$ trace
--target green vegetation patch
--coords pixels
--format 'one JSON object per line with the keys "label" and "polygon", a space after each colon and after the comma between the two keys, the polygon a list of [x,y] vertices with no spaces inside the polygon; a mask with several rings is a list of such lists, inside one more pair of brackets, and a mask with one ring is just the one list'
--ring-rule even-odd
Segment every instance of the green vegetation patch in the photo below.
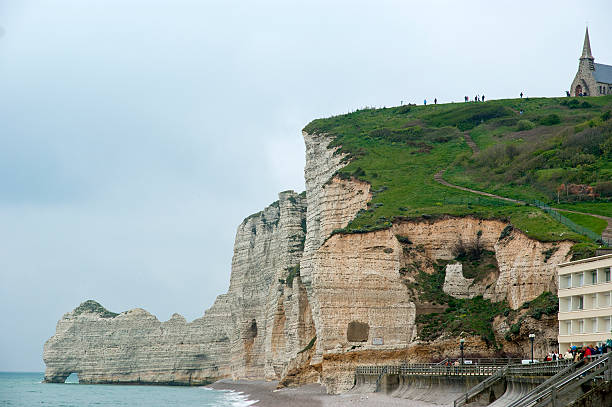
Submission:
{"label": "green vegetation patch", "polygon": [[[498,219],[507,221],[531,237],[544,241],[573,240],[578,242],[588,240],[555,220],[536,207],[513,204],[491,198],[478,200],[475,194],[440,185],[433,176],[445,168],[444,179],[452,183],[516,199],[535,199],[552,203],[557,197],[557,188],[562,183],[601,184],[612,177],[608,128],[601,118],[603,112],[612,109],[612,97],[589,98],[592,109],[571,109],[560,104],[561,98],[493,101],[482,103],[452,104],[428,106],[406,106],[378,109],[366,109],[309,123],[304,130],[310,134],[324,133],[333,137],[330,147],[336,147],[349,163],[336,174],[343,179],[357,179],[370,183],[373,197],[367,208],[359,212],[346,228],[335,230],[334,233],[363,233],[388,228],[397,220],[430,220],[447,216],[472,216],[482,219]],[[573,133],[573,126],[592,119],[601,124],[577,134]],[[552,114],[559,115],[562,125],[546,126],[539,123],[539,119]],[[465,128],[482,151],[474,156],[462,132]],[[517,133],[517,123],[522,120],[530,121],[535,128]],[[491,202],[504,202],[498,206]]]}
{"label": "green vegetation patch", "polygon": [[120,314],[109,311],[106,309],[99,303],[93,300],[87,300],[74,309],[73,314],[76,316],[85,313],[95,313],[99,315],[103,318],[112,318]]}
{"label": "green vegetation patch", "polygon": [[288,273],[285,279],[286,286],[293,287],[293,282],[294,278],[300,275],[300,266],[299,264],[286,268],[286,270]]}
{"label": "green vegetation patch", "polygon": [[[566,203],[554,204],[555,207],[562,209],[566,209],[580,212],[596,214],[604,216],[612,217],[612,202],[598,201],[600,202],[580,202]],[[567,216],[565,212],[562,212],[563,215]]]}
{"label": "green vegetation patch", "polygon": [[419,270],[416,276],[416,281],[410,287],[417,290],[420,301],[427,301],[449,305],[443,313],[424,314],[417,316],[416,321],[419,327],[419,339],[426,341],[433,341],[445,333],[455,336],[459,336],[463,333],[478,335],[490,345],[496,345],[495,337],[492,324],[494,317],[500,314],[508,307],[506,301],[494,303],[480,296],[470,299],[457,299],[445,293],[442,288],[444,282],[446,262],[439,262],[436,266],[436,272],[431,275]]}
{"label": "green vegetation patch", "polygon": [[574,244],[570,250],[571,257],[571,261],[580,260],[591,257],[594,257],[596,254],[596,250],[599,246],[593,243],[583,242],[585,243],[580,243]]}
{"label": "green vegetation patch", "polygon": [[[482,151],[477,155],[459,156],[445,174],[445,179],[453,183],[516,199],[531,200],[536,199],[551,203],[599,199],[594,205],[612,201],[612,125],[606,113],[612,108],[612,96],[606,96],[599,98],[589,98],[580,102],[567,99],[533,99],[519,103],[523,113],[516,127],[524,132],[509,131],[497,120],[471,130],[470,135]],[[570,185],[583,185],[593,187],[594,196],[584,188],[566,188]],[[561,104],[581,105],[588,102],[589,108],[568,108]]]}
{"label": "green vegetation patch", "polygon": [[303,353],[309,350],[313,347],[316,342],[317,337],[315,335],[306,346],[301,350],[297,353],[299,354]]}
{"label": "green vegetation patch", "polygon": [[[557,296],[550,292],[544,292],[536,298],[530,301],[524,302],[518,310],[506,309],[503,314],[507,317],[506,322],[510,327],[508,331],[505,333],[504,338],[507,341],[512,341],[520,332],[521,326],[525,319],[529,317],[537,320],[541,319],[543,315],[550,316],[557,316],[559,300]],[[521,312],[521,310],[528,310],[525,312]]]}
{"label": "green vegetation patch", "polygon": [[530,310],[527,315],[537,320],[541,319],[541,316],[544,315],[550,316],[557,315],[559,308],[559,298],[552,293],[547,291],[542,293],[536,298],[530,301],[524,303],[521,308]]}
{"label": "green vegetation patch", "polygon": [[465,278],[474,279],[475,283],[483,280],[492,273],[498,272],[498,264],[494,252],[488,251],[484,251],[479,259],[473,259],[467,258],[461,261],[462,265],[463,275]]}
{"label": "green vegetation patch", "polygon": [[485,122],[495,118],[510,116],[513,112],[506,107],[498,103],[476,104],[478,103],[468,103],[466,104],[460,104],[453,109],[445,110],[436,110],[424,116],[423,119],[427,124],[438,127],[445,126],[455,126],[462,131],[469,130]]}
{"label": "green vegetation patch", "polygon": [[592,216],[574,213],[566,212],[561,212],[562,215],[568,218],[577,224],[589,229],[598,234],[601,234],[608,224],[606,220]]}

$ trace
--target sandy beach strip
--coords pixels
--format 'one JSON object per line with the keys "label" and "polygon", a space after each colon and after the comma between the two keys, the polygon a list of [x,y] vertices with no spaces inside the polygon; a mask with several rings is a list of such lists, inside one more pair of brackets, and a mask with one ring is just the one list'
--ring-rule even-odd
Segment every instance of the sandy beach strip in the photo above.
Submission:
{"label": "sandy beach strip", "polygon": [[224,379],[207,386],[219,390],[234,390],[248,395],[249,400],[258,400],[253,405],[259,407],[344,407],[355,406],[372,407],[376,406],[383,407],[441,407],[441,405],[419,401],[395,398],[379,393],[331,395],[326,394],[325,387],[319,384],[312,384],[299,387],[276,390],[277,381],[257,381],[241,380],[235,381]]}

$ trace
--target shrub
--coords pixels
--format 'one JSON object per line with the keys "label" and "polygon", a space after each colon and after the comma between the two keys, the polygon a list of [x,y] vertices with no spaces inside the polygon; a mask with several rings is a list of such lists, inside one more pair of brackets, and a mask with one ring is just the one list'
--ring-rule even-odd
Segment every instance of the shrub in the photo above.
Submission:
{"label": "shrub", "polygon": [[571,261],[579,260],[595,256],[597,245],[590,243],[578,243],[574,244],[570,250],[570,254],[572,254]]}
{"label": "shrub", "polygon": [[596,184],[595,189],[596,193],[600,195],[601,196],[607,197],[608,196],[612,196],[612,181],[605,181]]}
{"label": "shrub", "polygon": [[608,121],[610,118],[612,114],[609,110],[603,113],[602,113],[601,117],[602,121]]}
{"label": "shrub", "polygon": [[560,117],[556,114],[553,113],[546,116],[541,117],[539,120],[540,124],[549,126],[558,124],[561,122]]}
{"label": "shrub", "polygon": [[411,110],[411,106],[407,105],[404,105],[397,108],[397,113],[400,114],[406,114],[410,112]]}
{"label": "shrub", "polygon": [[395,235],[397,239],[400,243],[407,244],[412,244],[412,241],[406,236],[401,235],[397,234]]}
{"label": "shrub", "polygon": [[285,280],[287,286],[292,287],[293,287],[293,279],[298,276],[300,276],[300,266],[298,263],[297,265],[286,268],[288,272],[287,276]]}
{"label": "shrub", "polygon": [[93,300],[87,300],[78,306],[73,312],[75,316],[85,313],[94,313],[98,314],[101,318],[112,318],[120,314],[109,311],[100,304]]}
{"label": "shrub", "polygon": [[546,263],[558,249],[560,247],[556,246],[554,246],[548,249],[549,250],[542,251],[542,253],[545,257],[544,258],[544,262]]}
{"label": "shrub", "polygon": [[535,126],[536,125],[532,122],[528,120],[520,120],[517,124],[517,131],[523,131],[533,129]]}
{"label": "shrub", "polygon": [[299,354],[303,353],[311,349],[314,345],[316,341],[317,337],[315,335],[306,346],[300,351],[297,353]]}
{"label": "shrub", "polygon": [[572,99],[570,100],[564,100],[559,104],[569,107],[570,109],[585,108],[591,108],[592,104],[587,101],[582,101],[582,103],[580,103],[578,99]]}
{"label": "shrub", "polygon": [[484,247],[480,241],[478,237],[470,242],[465,242],[460,239],[455,245],[452,249],[453,254],[457,260],[469,260],[473,261],[480,260],[484,251]]}
{"label": "shrub", "polygon": [[501,240],[508,236],[512,233],[513,229],[513,226],[509,225],[507,225],[502,231],[500,234],[499,239],[500,240]]}
{"label": "shrub", "polygon": [[558,314],[558,304],[559,300],[558,297],[550,292],[545,292],[533,300],[529,302],[529,307],[530,311],[528,315],[532,317],[537,320],[541,319],[542,315],[552,316]]}
{"label": "shrub", "polygon": [[480,124],[492,119],[511,115],[511,111],[507,108],[499,105],[479,104],[467,104],[456,107],[455,109],[441,112],[435,112],[425,117],[426,122],[436,127],[449,126],[455,126],[462,131],[469,130]]}

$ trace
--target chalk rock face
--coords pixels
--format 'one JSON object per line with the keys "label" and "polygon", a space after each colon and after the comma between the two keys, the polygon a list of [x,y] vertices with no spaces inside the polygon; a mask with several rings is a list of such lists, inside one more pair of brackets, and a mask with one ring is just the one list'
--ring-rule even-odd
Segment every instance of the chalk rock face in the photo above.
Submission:
{"label": "chalk rock face", "polygon": [[[395,222],[389,229],[357,234],[332,233],[336,229],[344,228],[371,199],[370,184],[354,179],[343,179],[335,174],[348,162],[331,144],[332,136],[304,134],[306,149],[306,195],[288,191],[280,193],[278,201],[246,219],[239,225],[236,235],[229,288],[202,317],[189,323],[177,314],[164,323],[140,308],[115,315],[95,303],[85,303],[59,320],[55,335],[45,344],[43,357],[47,366],[45,381],[61,382],[74,371],[82,382],[107,383],[199,384],[225,377],[253,379],[280,379],[284,385],[321,381],[332,394],[348,390],[353,384],[354,367],[360,363],[377,364],[428,360],[432,349],[442,356],[449,347],[444,344],[418,343],[416,316],[442,309],[444,305],[420,302],[413,285],[416,273],[436,273],[438,261],[454,261],[453,251],[459,242],[478,241],[496,270],[489,277],[474,273],[478,281],[465,278],[461,266],[450,264],[446,269],[444,291],[456,297],[483,296],[494,301],[506,300],[513,309],[547,291],[556,292],[555,265],[568,259],[571,242],[546,243],[533,240],[502,221],[452,217]],[[455,338],[441,338],[451,344]]]}
{"label": "chalk rock face", "polygon": [[229,351],[229,339],[226,328],[221,322],[230,314],[226,298],[221,295],[205,316],[189,323],[180,315],[174,314],[170,320],[163,323],[143,309],[134,309],[115,316],[105,315],[104,309],[93,301],[88,301],[73,311],[64,315],[57,325],[56,334],[45,343],[43,357],[46,364],[45,382],[63,382],[70,373],[78,373],[80,383],[145,383],[193,385],[207,383],[219,377],[227,376],[229,369],[223,357]]}
{"label": "chalk rock face", "polygon": [[[289,357],[285,354],[287,347],[299,346],[302,342],[294,337],[285,340],[286,330],[297,330],[300,323],[299,308],[308,307],[305,296],[295,295],[285,297],[283,294],[286,289],[290,291],[299,290],[299,278],[294,278],[289,288],[286,281],[292,268],[296,277],[304,246],[306,218],[306,198],[290,191],[279,194],[279,201],[267,207],[264,211],[249,217],[238,228],[235,243],[230,286],[227,296],[232,300],[231,343],[231,372],[233,378],[277,378]],[[295,313],[286,314],[286,308],[292,309]]]}
{"label": "chalk rock face", "polygon": [[[370,184],[356,180],[342,180],[334,176],[336,172],[348,163],[343,160],[345,156],[337,153],[337,148],[330,148],[329,144],[334,138],[324,134],[311,134],[303,132],[306,148],[305,178],[307,194],[307,230],[304,253],[300,264],[302,280],[306,287],[317,333],[321,329],[319,318],[322,312],[320,298],[316,291],[314,280],[318,278],[319,268],[315,260],[317,252],[325,240],[330,236],[334,229],[344,228],[352,220],[359,210],[367,208],[367,202],[371,199]],[[323,348],[318,344],[316,353],[312,359],[312,364],[321,363]]]}
{"label": "chalk rock face", "polygon": [[299,267],[305,236],[306,196],[287,191],[279,194],[279,200],[262,211],[245,219],[237,231],[228,293],[220,296],[203,317],[188,323],[176,313],[169,321],[161,322],[141,308],[115,315],[93,301],[85,303],[73,311],[64,315],[58,323],[55,335],[45,343],[43,355],[46,366],[45,381],[62,383],[70,373],[77,372],[82,383],[120,383],[201,384],[224,377],[245,378],[278,378],[290,358],[314,336],[314,327],[305,289],[301,284],[298,271],[290,287],[284,281],[291,267]]}
{"label": "chalk rock face", "polygon": [[[354,352],[374,352],[382,355],[378,363],[385,363],[385,354],[392,350],[406,349],[416,345],[416,328],[415,319],[418,300],[406,286],[403,273],[407,269],[435,272],[433,265],[437,260],[453,260],[452,251],[458,240],[468,241],[478,236],[485,250],[493,251],[499,264],[499,277],[483,295],[495,301],[507,300],[514,308],[548,290],[555,292],[553,257],[546,262],[545,251],[555,248],[556,263],[566,259],[572,243],[562,242],[557,244],[536,242],[516,231],[500,241],[500,234],[507,224],[500,221],[450,217],[446,219],[395,223],[391,229],[360,234],[333,235],[311,256],[312,271],[311,292],[319,306],[317,321],[317,349],[322,361],[321,381],[326,385],[329,392],[336,393],[348,390],[352,385],[352,371],[340,373],[338,368],[355,359]],[[348,333],[352,322],[368,324],[369,332],[366,341],[350,342]],[[459,287],[464,291],[469,282],[461,274]],[[397,235],[407,238],[410,243],[402,243],[397,239]],[[461,273],[460,267],[454,267],[454,273]],[[423,352],[423,362],[430,354]],[[450,279],[459,282],[459,275]]]}
{"label": "chalk rock face", "polygon": [[[307,150],[305,169],[308,201],[306,245],[301,263],[302,279],[306,287],[317,335],[316,352],[310,360],[310,367],[319,366],[322,381],[331,393],[344,392],[352,386],[352,371],[340,373],[337,367],[353,365],[355,351],[381,355],[378,363],[386,363],[385,354],[415,346],[417,335],[415,321],[418,307],[424,307],[408,288],[405,270],[419,270],[434,274],[436,261],[454,259],[453,249],[459,241],[468,242],[477,238],[484,249],[493,253],[498,265],[495,276],[500,278],[481,281],[476,284],[464,278],[460,268],[451,269],[447,289],[453,287],[457,296],[470,297],[481,295],[494,301],[506,300],[514,308],[546,291],[556,291],[554,265],[568,258],[571,242],[545,243],[534,241],[516,230],[500,240],[503,230],[509,225],[501,221],[450,217],[434,220],[396,222],[390,229],[360,234],[331,234],[334,229],[345,227],[358,211],[366,208],[371,197],[368,185],[356,180],[344,180],[333,176],[345,163],[335,148],[327,148],[331,139],[324,135],[304,135]],[[367,327],[356,335],[351,330],[354,326]],[[547,262],[544,252],[555,250]],[[404,236],[407,243],[401,243],[395,235]]]}
{"label": "chalk rock face", "polygon": [[446,267],[445,281],[443,287],[444,292],[456,298],[473,298],[476,294],[474,291],[469,289],[473,286],[474,279],[469,279],[464,277],[462,264],[459,263],[455,264],[448,264]]}

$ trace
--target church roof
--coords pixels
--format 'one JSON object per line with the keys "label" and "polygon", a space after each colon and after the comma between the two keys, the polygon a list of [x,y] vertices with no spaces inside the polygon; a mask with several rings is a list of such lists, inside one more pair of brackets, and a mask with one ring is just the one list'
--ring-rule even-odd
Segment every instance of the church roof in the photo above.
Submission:
{"label": "church roof", "polygon": [[596,82],[601,82],[609,84],[612,84],[612,66],[596,63],[594,63],[595,69],[593,72],[593,76]]}

